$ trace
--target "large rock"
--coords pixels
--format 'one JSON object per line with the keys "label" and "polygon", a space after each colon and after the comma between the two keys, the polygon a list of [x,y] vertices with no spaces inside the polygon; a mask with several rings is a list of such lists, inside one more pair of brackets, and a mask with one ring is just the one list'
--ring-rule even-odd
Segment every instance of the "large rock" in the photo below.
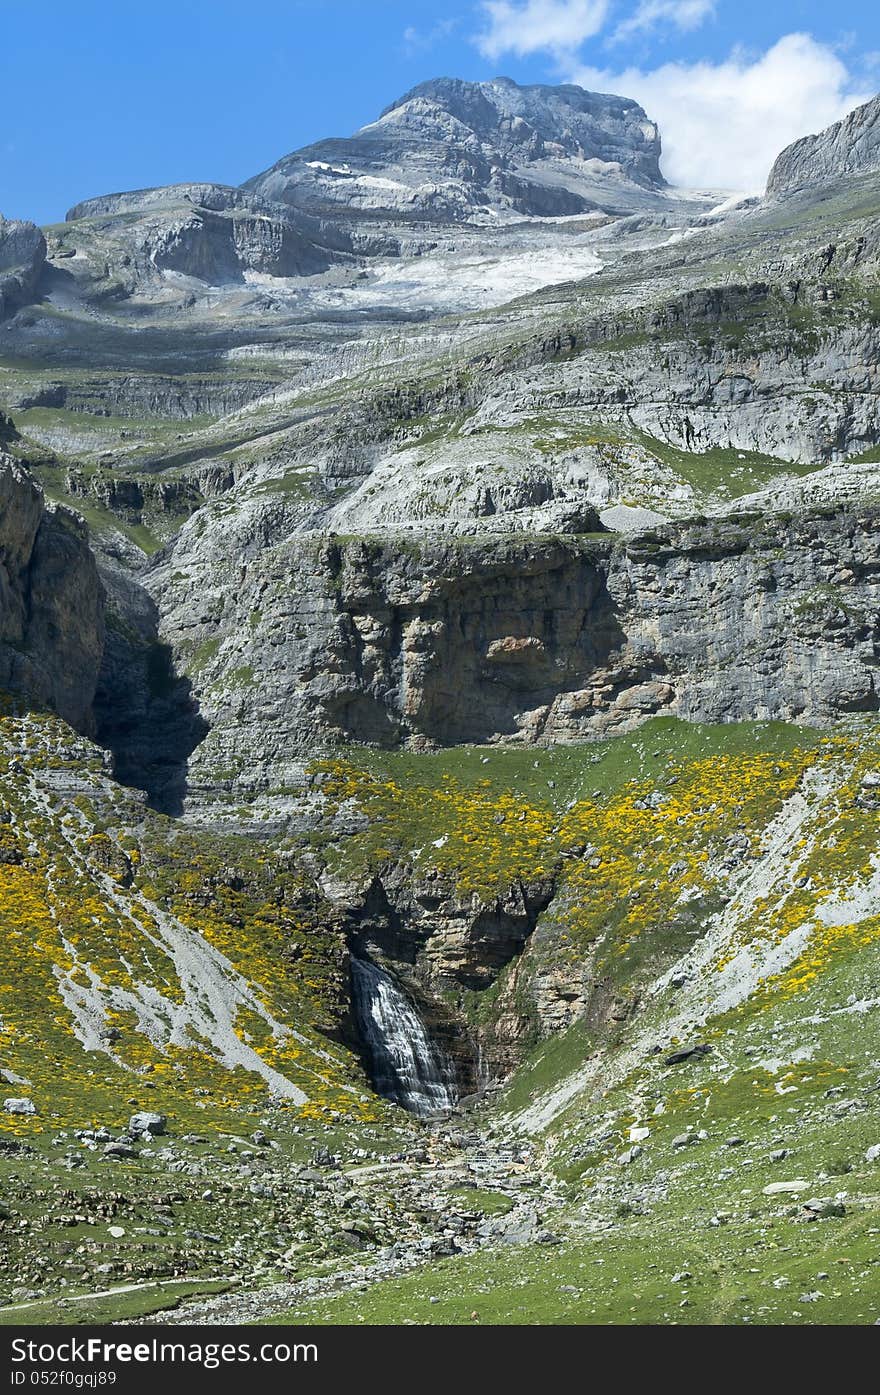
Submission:
{"label": "large rock", "polygon": [[129,1133],[136,1136],[148,1133],[154,1136],[163,1135],[167,1129],[167,1117],[159,1113],[147,1111],[141,1111],[131,1116],[129,1123]]}
{"label": "large rock", "polygon": [[36,1107],[31,1099],[22,1097],[10,1097],[3,1100],[3,1108],[6,1113],[17,1115],[33,1115],[37,1112]]}
{"label": "large rock", "polygon": [[850,176],[880,170],[880,97],[876,97],[818,134],[806,136],[784,149],[773,165],[767,183],[766,194],[769,199],[778,199]]}

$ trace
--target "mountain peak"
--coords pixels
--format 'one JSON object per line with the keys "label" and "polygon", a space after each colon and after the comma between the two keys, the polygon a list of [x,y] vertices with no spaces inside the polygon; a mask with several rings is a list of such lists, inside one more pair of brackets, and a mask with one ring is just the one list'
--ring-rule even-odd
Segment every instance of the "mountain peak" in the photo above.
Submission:
{"label": "mountain peak", "polygon": [[486,208],[526,216],[571,215],[616,206],[625,195],[631,200],[644,191],[654,196],[666,187],[659,165],[661,147],[658,129],[636,102],[619,96],[589,92],[577,86],[520,85],[504,76],[478,83],[443,76],[412,88],[351,138],[322,141],[287,156],[243,187],[261,197],[321,216],[352,204],[375,215],[462,222],[485,215]]}
{"label": "mountain peak", "polygon": [[435,78],[419,84],[385,109],[379,121],[398,115],[405,123],[408,109],[413,103],[430,104],[470,129],[480,140],[497,142],[503,151],[512,147],[519,152],[532,141],[535,158],[542,154],[618,163],[625,174],[640,183],[661,186],[665,183],[659,169],[660,144],[659,131],[640,105],[630,98],[592,92],[575,85],[522,85],[503,75],[480,83],[445,77]]}
{"label": "mountain peak", "polygon": [[880,94],[817,134],[806,136],[788,146],[777,158],[770,172],[766,190],[768,198],[783,198],[805,189],[832,182],[844,176],[880,170]]}

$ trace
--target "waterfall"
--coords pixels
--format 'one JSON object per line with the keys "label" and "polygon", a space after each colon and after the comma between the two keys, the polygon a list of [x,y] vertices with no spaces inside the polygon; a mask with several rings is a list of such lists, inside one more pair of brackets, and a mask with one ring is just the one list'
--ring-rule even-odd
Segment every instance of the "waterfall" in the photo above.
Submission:
{"label": "waterfall", "polygon": [[454,1067],[439,1045],[431,1041],[413,1003],[393,977],[371,961],[352,957],[351,964],[355,1016],[359,1034],[368,1054],[373,1083],[378,1093],[395,1101],[417,1116],[426,1117],[449,1112],[457,1101]]}

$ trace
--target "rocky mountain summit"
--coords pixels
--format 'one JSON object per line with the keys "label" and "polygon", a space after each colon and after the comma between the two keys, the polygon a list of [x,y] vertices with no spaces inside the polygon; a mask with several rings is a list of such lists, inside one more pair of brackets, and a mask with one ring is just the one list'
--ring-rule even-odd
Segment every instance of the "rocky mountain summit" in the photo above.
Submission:
{"label": "rocky mountain summit", "polygon": [[627,183],[652,193],[666,187],[659,168],[660,136],[640,106],[631,100],[585,92],[577,87],[520,86],[510,79],[502,78],[480,84],[442,78],[423,83],[389,106],[375,122],[364,127],[349,139],[325,141],[292,154],[243,186],[264,198],[318,215],[359,212],[372,216],[458,222],[507,214],[546,216],[585,213],[627,198]]}
{"label": "rocky mountain summit", "polygon": [[659,171],[660,140],[657,129],[635,102],[569,87],[522,87],[504,77],[483,85],[443,79],[422,84],[349,139],[327,140],[293,153],[237,188],[197,183],[103,195],[85,200],[71,208],[51,250],[58,292],[74,280],[91,300],[142,298],[188,306],[175,277],[213,286],[240,285],[257,276],[282,282],[332,273],[328,285],[350,285],[364,260],[425,255],[439,246],[455,250],[447,235],[453,227],[494,232],[527,219],[657,210],[677,208]]}
{"label": "rocky mountain summit", "polygon": [[768,178],[766,193],[769,199],[783,198],[852,176],[875,172],[880,168],[880,98],[874,98],[819,134],[806,136],[783,150],[775,162]]}

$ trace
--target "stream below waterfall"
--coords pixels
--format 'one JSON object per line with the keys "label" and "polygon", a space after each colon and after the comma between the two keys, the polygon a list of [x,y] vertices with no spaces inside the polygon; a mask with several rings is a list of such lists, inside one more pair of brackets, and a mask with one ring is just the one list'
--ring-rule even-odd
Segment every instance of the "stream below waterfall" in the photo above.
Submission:
{"label": "stream below waterfall", "polygon": [[423,1118],[447,1113],[455,1107],[458,1097],[454,1065],[440,1046],[432,1041],[412,1001],[392,975],[371,961],[352,957],[351,962],[354,1013],[358,1032],[366,1053],[373,1084],[379,1094],[396,1102],[413,1114]]}

